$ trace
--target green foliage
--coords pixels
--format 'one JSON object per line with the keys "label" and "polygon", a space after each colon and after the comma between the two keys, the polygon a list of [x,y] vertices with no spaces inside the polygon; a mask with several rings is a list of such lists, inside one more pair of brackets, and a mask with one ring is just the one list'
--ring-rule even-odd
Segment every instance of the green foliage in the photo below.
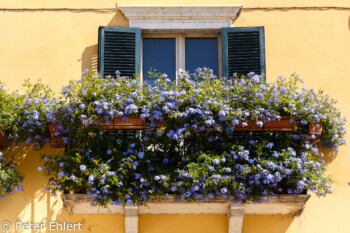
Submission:
{"label": "green foliage", "polygon": [[58,102],[54,96],[52,89],[47,84],[43,84],[40,80],[37,83],[33,84],[28,80],[26,80],[23,86],[24,94],[17,94],[17,99],[14,112],[16,117],[15,125],[17,126],[16,135],[16,140],[23,141],[27,143],[34,142],[35,147],[39,147],[46,142],[48,142],[49,134],[47,123],[52,121],[54,117],[54,113],[58,106]]}
{"label": "green foliage", "polygon": [[[104,78],[95,72],[90,71],[83,75],[81,80],[71,81],[69,85],[63,88],[64,99],[61,103],[61,109],[54,115],[69,146],[60,155],[42,155],[45,161],[44,172],[49,178],[52,192],[61,191],[65,193],[88,193],[93,199],[95,204],[143,204],[148,200],[167,195],[171,193],[182,199],[191,201],[204,200],[208,198],[232,198],[235,202],[261,201],[276,194],[298,194],[310,190],[319,195],[325,195],[331,192],[331,178],[326,176],[324,163],[317,147],[322,140],[326,146],[335,149],[344,143],[345,119],[341,118],[340,112],[324,93],[300,88],[300,79],[294,75],[289,79],[281,77],[275,83],[267,83],[258,75],[250,74],[246,77],[235,77],[228,79],[217,79],[208,68],[198,69],[195,74],[181,73],[177,82],[171,82],[165,74],[149,73],[156,79],[154,87],[146,84],[142,87],[134,80],[126,77]],[[297,124],[296,132],[270,132],[252,133],[235,131],[238,124],[255,121],[258,127],[269,121],[278,121],[282,116],[293,117]],[[95,125],[103,121],[106,125],[115,118],[129,119],[130,115],[137,116],[146,120],[152,130],[138,131],[109,130]],[[332,128],[323,132],[320,139],[308,134],[308,123],[321,124]]]}
{"label": "green foliage", "polygon": [[23,174],[16,170],[14,165],[10,162],[6,162],[2,153],[0,151],[0,198],[5,198],[6,195],[11,194],[16,190],[21,190],[24,188],[20,185],[22,184],[24,178]]}
{"label": "green foliage", "polygon": [[[192,74],[184,72],[179,75],[177,82],[169,81],[166,74],[150,73],[156,80],[153,86],[145,84],[141,85],[134,79],[126,77],[103,77],[95,71],[85,72],[80,80],[73,80],[63,87],[60,97],[56,99],[49,87],[39,82],[35,84],[25,81],[25,94],[8,94],[1,89],[0,94],[5,101],[0,106],[0,113],[16,117],[0,124],[18,140],[43,145],[49,138],[48,124],[57,124],[56,135],[62,138],[66,146],[62,153],[53,155],[42,155],[46,165],[40,168],[49,179],[50,190],[54,193],[58,191],[66,193],[88,193],[93,199],[95,204],[104,205],[111,204],[143,204],[148,200],[167,195],[171,193],[184,200],[195,201],[210,198],[232,198],[235,202],[261,201],[274,195],[283,193],[299,194],[309,190],[321,196],[331,192],[332,178],[325,176],[325,166],[317,147],[322,145],[334,150],[345,143],[345,120],[336,106],[336,102],[323,92],[301,88],[301,81],[295,74],[289,78],[281,77],[275,82],[267,83],[262,76],[251,73],[246,76],[219,79],[207,68],[199,68]],[[266,122],[279,121],[282,116],[289,117],[291,121],[296,121],[296,130],[291,132],[237,132],[237,126],[246,127],[248,122],[254,121],[257,127],[262,127]],[[116,119],[130,120],[136,116],[147,123],[148,130],[118,130],[100,126],[110,124]],[[322,135],[318,138],[314,135],[309,135],[308,128],[310,124],[323,125]],[[20,177],[13,172],[13,177]]]}
{"label": "green foliage", "polygon": [[0,129],[3,130],[12,130],[12,128],[16,119],[16,115],[14,113],[14,104],[16,101],[16,97],[15,93],[8,93],[8,92],[5,88],[4,84],[0,82]]}

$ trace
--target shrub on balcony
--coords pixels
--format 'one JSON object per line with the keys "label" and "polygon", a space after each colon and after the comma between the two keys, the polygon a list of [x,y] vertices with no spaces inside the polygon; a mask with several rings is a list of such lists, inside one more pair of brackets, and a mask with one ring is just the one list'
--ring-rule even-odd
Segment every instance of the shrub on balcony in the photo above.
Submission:
{"label": "shrub on balcony", "polygon": [[[318,152],[317,142],[323,142],[333,150],[344,143],[345,121],[331,99],[321,92],[298,88],[300,80],[295,74],[289,79],[281,77],[276,83],[267,83],[258,75],[250,74],[246,77],[234,77],[220,80],[215,78],[209,68],[197,69],[195,74],[181,73],[177,84],[170,82],[164,74],[154,74],[158,85],[141,88],[135,80],[117,75],[117,80],[110,77],[104,78],[93,71],[86,72],[79,81],[72,81],[62,90],[65,98],[55,116],[67,141],[72,145],[59,155],[42,155],[45,161],[44,172],[49,178],[50,189],[55,193],[56,191],[80,193],[88,193],[94,200],[95,204],[105,205],[109,203],[122,204],[143,203],[147,200],[174,193],[178,198],[192,201],[218,197],[231,198],[237,202],[260,201],[279,193],[298,194],[310,190],[321,196],[331,192],[331,179],[324,174],[325,168],[321,153]],[[123,131],[112,131],[99,127],[93,127],[100,117],[107,121],[117,117],[127,117],[131,115],[137,115],[150,121],[152,130],[127,132]],[[280,118],[284,115],[297,122],[296,131],[286,132],[235,133],[236,126],[254,120],[258,127],[263,126],[265,122]],[[307,123],[323,123],[325,127],[320,139],[315,141],[313,136],[308,134]]]}
{"label": "shrub on balcony", "polygon": [[16,127],[15,131],[16,135],[15,139],[18,141],[23,141],[26,143],[34,143],[34,147],[37,148],[47,142],[49,138],[49,131],[47,125],[48,122],[54,121],[54,113],[57,108],[58,104],[58,100],[55,98],[54,93],[48,85],[44,84],[40,81],[34,84],[29,81],[31,80],[26,80],[23,86],[24,93],[17,94],[16,97],[14,113],[16,117],[16,121],[13,123]]}
{"label": "shrub on balcony", "polygon": [[91,124],[99,118],[112,119],[116,117],[123,117],[133,115],[140,115],[144,111],[142,108],[146,102],[141,87],[136,80],[125,77],[121,77],[118,73],[116,77],[104,77],[93,71],[90,71],[83,75],[81,80],[70,81],[68,85],[63,88],[63,95],[67,101],[67,105],[74,111],[74,117],[79,116],[85,126]]}
{"label": "shrub on balcony", "polygon": [[[143,94],[142,89],[136,80],[130,79],[127,77],[121,77],[118,73],[116,78],[108,77],[104,77],[93,71],[88,71],[82,76],[81,80],[73,80],[67,85],[62,88],[62,98],[58,107],[54,118],[57,125],[57,131],[60,132],[66,144],[74,144],[78,139],[80,142],[88,140],[85,138],[91,136],[91,130],[96,129],[113,124],[118,119],[128,120],[127,116],[137,116],[144,120],[144,114],[146,101]],[[91,128],[88,130],[84,129]]]}

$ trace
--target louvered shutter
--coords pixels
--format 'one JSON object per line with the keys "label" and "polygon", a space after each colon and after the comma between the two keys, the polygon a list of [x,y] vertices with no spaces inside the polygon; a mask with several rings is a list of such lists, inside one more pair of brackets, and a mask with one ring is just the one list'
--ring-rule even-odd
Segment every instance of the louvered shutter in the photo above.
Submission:
{"label": "louvered shutter", "polygon": [[250,72],[254,72],[258,74],[266,74],[265,59],[265,40],[264,27],[234,27],[232,28],[222,28],[222,72],[224,77],[228,77],[233,75],[234,73],[246,75]]}
{"label": "louvered shutter", "polygon": [[99,45],[98,70],[101,74],[105,76],[109,75],[114,76],[116,71],[120,71],[122,76],[127,76],[132,77],[136,74],[140,73],[141,32],[141,29],[137,28],[113,27],[99,27]]}

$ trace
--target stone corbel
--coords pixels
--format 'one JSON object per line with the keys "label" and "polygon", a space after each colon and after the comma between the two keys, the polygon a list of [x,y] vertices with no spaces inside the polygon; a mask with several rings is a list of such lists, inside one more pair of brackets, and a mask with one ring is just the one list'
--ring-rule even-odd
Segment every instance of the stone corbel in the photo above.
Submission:
{"label": "stone corbel", "polygon": [[125,233],[138,233],[138,225],[139,207],[137,206],[126,206],[124,207],[125,225]]}
{"label": "stone corbel", "polygon": [[231,205],[228,210],[227,216],[228,220],[228,233],[241,233],[242,231],[243,221],[245,213],[244,205],[239,205],[231,204]]}

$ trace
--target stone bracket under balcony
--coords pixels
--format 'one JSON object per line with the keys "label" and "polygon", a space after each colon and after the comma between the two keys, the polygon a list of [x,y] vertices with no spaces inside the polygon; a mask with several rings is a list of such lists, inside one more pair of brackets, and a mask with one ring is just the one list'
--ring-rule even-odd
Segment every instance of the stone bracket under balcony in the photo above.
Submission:
{"label": "stone bracket under balcony", "polygon": [[92,200],[85,194],[65,194],[61,195],[64,205],[68,210],[70,214],[124,214],[125,218],[125,233],[138,233],[138,216],[142,214],[223,214],[227,215],[228,227],[228,233],[242,233],[243,219],[245,214],[250,215],[299,215],[302,211],[310,195],[278,195],[272,198],[268,199],[261,203],[256,203],[234,204],[230,201],[226,199],[222,199],[208,200],[204,202],[196,202],[176,201],[175,197],[171,196],[154,201],[147,202],[147,206],[130,206],[110,205],[106,208],[95,206],[97,207],[92,207],[90,204]]}

